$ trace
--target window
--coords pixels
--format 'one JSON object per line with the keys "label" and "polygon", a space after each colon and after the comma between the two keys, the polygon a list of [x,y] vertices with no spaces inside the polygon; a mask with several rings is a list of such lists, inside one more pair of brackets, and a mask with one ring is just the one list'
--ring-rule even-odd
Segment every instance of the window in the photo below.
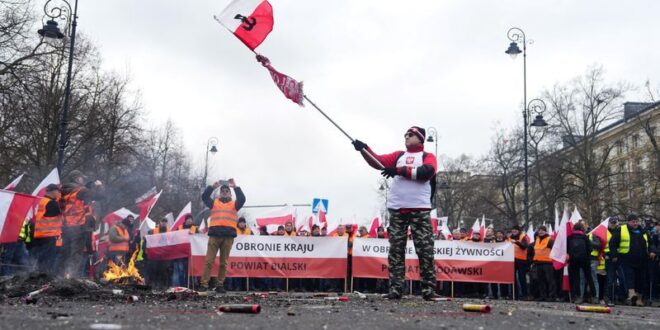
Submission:
{"label": "window", "polygon": [[636,134],[632,136],[632,146],[633,148],[637,148],[638,146],[639,140],[639,136],[640,135]]}
{"label": "window", "polygon": [[623,142],[621,141],[617,141],[616,143],[617,155],[619,155],[623,154]]}

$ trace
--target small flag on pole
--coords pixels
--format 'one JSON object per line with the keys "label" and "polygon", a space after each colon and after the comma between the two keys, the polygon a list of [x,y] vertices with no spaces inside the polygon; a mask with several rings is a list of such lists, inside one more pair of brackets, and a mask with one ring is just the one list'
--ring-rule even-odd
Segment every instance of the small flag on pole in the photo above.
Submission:
{"label": "small flag on pole", "polygon": [[219,16],[213,16],[217,21],[231,32],[249,48],[254,51],[265,39],[272,30],[274,22],[273,15],[273,9],[269,2],[264,0],[234,0],[223,10]]}

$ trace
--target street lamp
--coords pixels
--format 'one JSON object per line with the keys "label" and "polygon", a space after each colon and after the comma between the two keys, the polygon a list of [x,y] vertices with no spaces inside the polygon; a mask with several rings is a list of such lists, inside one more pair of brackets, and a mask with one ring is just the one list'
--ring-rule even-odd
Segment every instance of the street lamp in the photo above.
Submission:
{"label": "street lamp", "polygon": [[[523,111],[524,127],[524,213],[525,226],[529,221],[529,199],[528,192],[529,188],[528,175],[528,134],[529,108],[534,106],[534,110],[537,115],[531,126],[538,127],[543,127],[548,125],[543,118],[542,114],[546,107],[544,102],[539,99],[533,99],[529,104],[527,103],[526,50],[526,45],[534,42],[528,39],[527,41],[524,31],[516,27],[508,29],[507,36],[511,42],[505,53],[510,55],[513,59],[522,52],[523,56],[523,101],[524,107]],[[520,50],[518,43],[522,44],[524,50]]]}
{"label": "street lamp", "polygon": [[207,184],[208,164],[208,157],[209,153],[215,154],[218,150],[216,146],[219,142],[219,140],[215,137],[211,137],[207,142],[207,144],[205,154],[205,168],[203,182],[202,184],[205,188]]}
{"label": "street lamp", "polygon": [[388,212],[387,208],[388,196],[389,187],[387,179],[386,178],[380,186],[379,190],[384,192],[385,200],[385,210],[384,217],[385,223],[388,223]]}
{"label": "street lamp", "polygon": [[66,20],[67,24],[67,31],[69,23],[71,24],[71,30],[69,36],[70,41],[67,74],[66,78],[64,100],[62,113],[60,121],[60,138],[58,152],[57,166],[59,173],[62,173],[65,149],[67,144],[67,138],[68,114],[70,101],[72,68],[76,33],[78,0],[75,0],[73,14],[69,2],[65,0],[60,1],[64,4],[58,5],[51,5],[51,0],[47,0],[44,6],[44,12],[46,16],[50,18],[43,27],[37,31],[39,35],[45,38],[60,40],[65,38],[65,34],[60,31],[56,19]]}

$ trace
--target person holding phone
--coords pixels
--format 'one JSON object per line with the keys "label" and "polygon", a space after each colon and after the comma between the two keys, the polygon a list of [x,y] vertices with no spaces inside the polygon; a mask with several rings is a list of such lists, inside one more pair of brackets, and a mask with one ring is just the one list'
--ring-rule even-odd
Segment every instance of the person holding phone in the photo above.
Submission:
{"label": "person holding phone", "polygon": [[[226,293],[224,286],[224,282],[226,275],[227,262],[233,243],[234,239],[237,235],[238,211],[242,208],[245,203],[246,199],[241,189],[235,183],[233,178],[225,182],[218,181],[207,187],[202,195],[202,199],[206,206],[210,208],[208,236],[209,236],[204,271],[200,282],[201,290],[208,290],[208,284],[215,257],[220,250],[220,261],[216,287],[215,290],[218,293]],[[212,199],[211,196],[214,190],[220,187],[220,196],[216,199]],[[233,189],[236,196],[236,201],[232,199],[231,189]]]}

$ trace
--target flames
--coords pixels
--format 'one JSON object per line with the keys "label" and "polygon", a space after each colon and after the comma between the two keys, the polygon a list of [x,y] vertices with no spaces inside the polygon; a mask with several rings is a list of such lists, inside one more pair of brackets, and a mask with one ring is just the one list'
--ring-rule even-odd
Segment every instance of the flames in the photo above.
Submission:
{"label": "flames", "polygon": [[144,280],[135,266],[135,260],[136,260],[138,251],[135,251],[132,256],[129,262],[128,267],[122,263],[121,267],[116,264],[112,261],[108,261],[108,269],[103,274],[103,279],[116,284],[128,284],[132,282],[138,284],[144,284]]}

